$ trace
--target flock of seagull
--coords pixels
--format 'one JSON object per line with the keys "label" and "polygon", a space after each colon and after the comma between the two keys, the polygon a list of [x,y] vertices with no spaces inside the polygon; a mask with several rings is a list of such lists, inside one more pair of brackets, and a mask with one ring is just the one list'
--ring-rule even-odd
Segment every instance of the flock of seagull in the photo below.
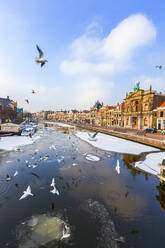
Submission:
{"label": "flock of seagull", "polygon": [[[23,195],[18,199],[21,200],[31,195],[32,196],[33,196],[35,195],[31,193],[31,189],[30,184],[24,192],[23,190]],[[50,186],[53,187],[53,190],[50,190],[51,193],[59,195],[59,192],[57,188],[56,187],[55,180],[56,179],[52,178],[52,182],[51,182]]]}
{"label": "flock of seagull", "polygon": [[[45,156],[39,158],[33,165],[28,162],[30,161],[26,160],[25,159],[26,166],[29,168],[35,168],[37,167],[39,162],[43,160],[43,161],[48,159],[49,157],[50,156],[46,154]],[[18,199],[20,200],[24,199],[29,196],[33,196],[35,194],[32,194],[30,185],[29,184],[27,188],[24,192],[23,190],[23,195]],[[59,195],[59,190],[58,190],[55,182],[55,178],[52,178],[52,180],[50,185],[53,189],[49,191],[53,194]],[[98,133],[99,132],[94,132],[96,133],[88,133],[90,139],[93,139],[95,141],[97,140],[95,139]],[[120,174],[120,167],[119,160],[117,160],[117,165],[116,163],[115,169],[118,174]],[[53,144],[49,146],[50,151],[51,150],[56,150],[56,148]],[[60,156],[62,157],[56,160],[60,163],[63,161],[64,161],[64,156]],[[10,181],[12,177],[7,174],[6,177],[6,181]],[[18,172],[17,169],[13,175],[15,178],[18,174]],[[40,150],[36,149],[35,152],[35,154]],[[78,164],[74,163],[73,162],[73,166],[75,166]],[[34,156],[31,158],[34,159]],[[33,174],[35,174],[34,172]]]}
{"label": "flock of seagull", "polygon": [[[46,160],[50,157],[47,154],[42,157],[39,158],[34,165],[30,164],[28,160],[25,160],[26,166],[29,168],[34,168],[38,166],[40,161]],[[55,193],[58,197],[60,193],[56,185],[55,178],[53,177],[51,181],[50,186],[53,189],[50,189],[50,193],[54,194],[55,196]],[[33,192],[32,194],[31,186],[29,184],[24,192],[23,190],[23,193],[19,199],[20,200],[22,200],[30,196],[34,196]],[[64,224],[62,232],[62,236],[60,240],[62,240],[70,237],[70,230],[68,226],[67,226],[64,221]],[[97,137],[98,132],[94,132],[96,133],[88,133],[90,139],[96,140],[96,135]],[[115,169],[116,170],[119,175],[120,173],[120,169],[119,160],[117,160],[117,163]],[[56,150],[55,144],[54,146],[53,144],[49,146],[49,150]],[[12,176],[9,176],[7,173],[6,180],[6,181],[10,181],[12,178]],[[15,177],[19,174],[17,170],[16,170],[13,175]],[[60,162],[65,159],[63,158],[65,157],[61,156],[61,160],[60,161],[56,160],[59,162]],[[36,153],[40,150],[36,149],[34,152],[34,154],[38,154]],[[75,166],[78,164],[74,163],[71,165]],[[30,173],[37,176],[39,176],[38,175],[34,173]],[[74,146],[74,144],[76,143],[72,142],[72,146]],[[32,159],[36,158],[35,157],[33,154]],[[70,140],[70,135],[69,138]],[[18,184],[17,185],[18,187]]]}

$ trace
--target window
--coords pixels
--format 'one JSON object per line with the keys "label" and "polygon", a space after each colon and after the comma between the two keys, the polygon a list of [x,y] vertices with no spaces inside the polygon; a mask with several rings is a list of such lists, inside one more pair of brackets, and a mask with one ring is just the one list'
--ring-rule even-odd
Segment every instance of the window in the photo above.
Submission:
{"label": "window", "polygon": [[165,120],[163,120],[163,127],[165,130]]}
{"label": "window", "polygon": [[160,111],[160,117],[163,117],[163,111]]}
{"label": "window", "polygon": [[148,109],[148,104],[145,104],[144,106],[144,110],[147,111]]}
{"label": "window", "polygon": [[144,126],[147,126],[147,118],[144,118]]}
{"label": "window", "polygon": [[135,103],[135,111],[138,112],[139,110],[139,102],[137,100]]}

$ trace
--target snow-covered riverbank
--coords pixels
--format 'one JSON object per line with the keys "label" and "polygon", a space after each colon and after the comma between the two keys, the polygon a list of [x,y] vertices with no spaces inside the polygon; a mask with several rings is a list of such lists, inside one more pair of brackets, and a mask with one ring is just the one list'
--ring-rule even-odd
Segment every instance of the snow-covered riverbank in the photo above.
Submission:
{"label": "snow-covered riverbank", "polygon": [[81,139],[98,148],[103,150],[116,152],[121,153],[131,154],[135,154],[137,155],[143,152],[146,152],[159,151],[159,149],[149,146],[134,142],[123,139],[116,137],[100,133],[97,134],[96,138],[97,139],[93,141],[89,139],[89,136],[87,132],[81,132],[77,131],[75,135]]}
{"label": "snow-covered riverbank", "polygon": [[35,134],[32,138],[25,136],[19,136],[13,135],[15,136],[1,137],[0,140],[0,150],[8,150],[6,151],[15,150],[17,148],[19,148],[21,146],[28,145],[33,143],[41,137],[37,134]]}
{"label": "snow-covered riverbank", "polygon": [[165,157],[165,152],[161,152],[159,153],[153,153],[149,154],[145,157],[144,161],[139,161],[135,163],[135,167],[140,169],[151,174],[156,175],[160,173],[160,167],[157,166],[158,163],[162,163],[162,161]]}

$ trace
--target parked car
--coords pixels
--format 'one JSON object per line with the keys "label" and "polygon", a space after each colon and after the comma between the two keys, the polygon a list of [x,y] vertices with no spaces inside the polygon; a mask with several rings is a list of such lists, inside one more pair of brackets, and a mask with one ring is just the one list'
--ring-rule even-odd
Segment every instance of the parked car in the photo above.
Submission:
{"label": "parked car", "polygon": [[154,128],[147,128],[143,131],[145,131],[145,133],[156,133],[158,131]]}

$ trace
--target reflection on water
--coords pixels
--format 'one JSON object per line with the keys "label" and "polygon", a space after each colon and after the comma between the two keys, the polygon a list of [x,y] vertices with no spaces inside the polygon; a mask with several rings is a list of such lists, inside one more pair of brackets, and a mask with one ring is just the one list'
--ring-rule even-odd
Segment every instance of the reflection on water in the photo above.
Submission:
{"label": "reflection on water", "polygon": [[[69,129],[65,127],[55,128],[52,126],[40,131],[41,139],[31,145],[22,148],[20,152],[11,152],[0,158],[0,226],[4,226],[0,230],[0,247],[22,248],[61,247],[83,248],[86,247],[94,248],[125,247],[143,248],[150,247],[165,247],[164,236],[164,231],[155,232],[156,229],[164,230],[165,216],[164,212],[160,213],[161,210],[160,205],[164,210],[165,204],[165,185],[159,184],[157,179],[132,167],[131,164],[141,159],[143,155],[123,155],[112,152],[105,152],[86,143],[78,139],[73,133],[73,128]],[[22,191],[30,185],[34,196],[19,201]],[[62,235],[66,233],[63,230],[63,223],[67,223],[70,229],[71,236],[67,239],[60,240]],[[51,186],[52,178],[55,178],[55,184],[61,194],[55,195],[51,193]],[[120,175],[115,170],[117,159],[120,163]],[[101,160],[87,160],[86,157],[89,154]],[[12,176],[11,181],[7,182],[5,179],[7,174]],[[17,169],[19,175],[12,177]],[[161,239],[161,245],[158,245]]]}
{"label": "reflection on water", "polygon": [[156,186],[157,191],[158,189],[159,195],[156,195],[156,199],[159,201],[161,206],[164,211],[165,209],[165,184],[164,183],[160,183],[159,186]]}
{"label": "reflection on water", "polygon": [[130,171],[132,176],[133,176],[135,179],[136,175],[143,173],[146,174],[148,173],[142,172],[138,170],[134,167],[133,166],[134,163],[140,160],[144,157],[144,154],[136,155],[126,154],[124,154],[122,155],[124,163]]}

